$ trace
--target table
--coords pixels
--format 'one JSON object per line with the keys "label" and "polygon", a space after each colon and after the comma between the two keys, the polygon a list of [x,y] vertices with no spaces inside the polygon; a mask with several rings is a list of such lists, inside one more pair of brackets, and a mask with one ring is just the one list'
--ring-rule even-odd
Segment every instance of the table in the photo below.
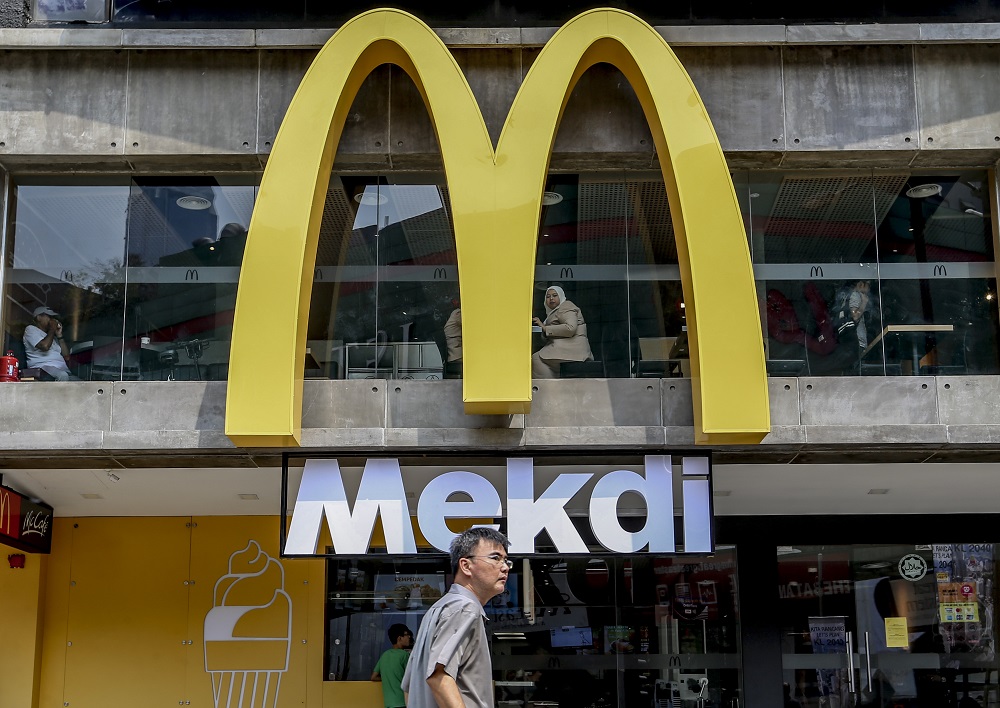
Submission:
{"label": "table", "polygon": [[863,351],[861,356],[862,360],[885,338],[890,335],[903,336],[910,335],[911,345],[912,368],[911,373],[915,375],[919,374],[920,367],[919,362],[921,357],[927,355],[926,351],[921,352],[918,337],[912,335],[924,335],[941,332],[954,332],[954,326],[950,324],[890,324],[885,327],[868,345]]}

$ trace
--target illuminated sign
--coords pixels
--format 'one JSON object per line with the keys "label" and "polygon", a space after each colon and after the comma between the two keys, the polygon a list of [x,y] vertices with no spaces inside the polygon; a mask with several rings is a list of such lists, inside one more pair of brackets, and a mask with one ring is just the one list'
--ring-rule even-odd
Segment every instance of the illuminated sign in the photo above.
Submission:
{"label": "illuminated sign", "polygon": [[9,488],[0,486],[0,543],[29,552],[50,553],[53,512],[52,508],[36,502]]}
{"label": "illuminated sign", "polygon": [[[457,62],[433,30],[413,16],[399,10],[381,9],[363,13],[345,24],[320,51],[300,85],[284,119],[265,169],[253,214],[240,279],[233,328],[225,432],[236,445],[258,447],[298,446],[308,314],[320,227],[331,171],[347,114],[362,82],[375,67],[388,62],[404,69],[421,93],[436,131],[449,190],[456,243],[463,318],[463,399],[467,414],[524,413],[530,409],[531,307],[539,215],[550,155],[562,112],[580,75],[601,61],[618,67],[635,90],[652,133],[674,222],[689,335],[696,443],[701,444],[758,444],[770,427],[762,337],[752,270],[743,223],[725,159],[705,107],[685,70],[656,30],[633,15],[614,9],[588,10],[563,26],[542,49],[520,87],[495,150],[476,100]],[[261,377],[258,357],[262,341],[268,343],[268,375]]]}
{"label": "illuminated sign", "polygon": [[[541,490],[537,489],[533,458],[509,458],[497,481],[505,490],[505,504],[495,484],[483,474],[465,470],[437,472],[416,497],[416,528],[429,545],[446,553],[456,533],[449,527],[448,519],[498,520],[505,517],[511,555],[530,555],[536,553],[536,538],[544,531],[558,554],[589,554],[591,550],[571,518],[569,507],[586,512],[593,539],[611,553],[676,553],[680,550],[674,527],[675,496],[682,509],[682,541],[684,554],[713,552],[710,461],[708,456],[685,456],[676,470],[669,455],[645,456],[641,473],[632,469],[594,470],[582,465],[571,472],[559,471]],[[381,521],[387,555],[414,555],[418,548],[399,459],[390,458],[368,459],[359,475],[354,473],[350,484],[337,459],[308,459],[305,463],[288,530],[282,540],[282,553],[289,556],[368,555],[377,520]],[[643,498],[645,521],[640,530],[626,530],[618,513],[622,497],[630,493]],[[332,544],[333,554],[317,553],[325,522]],[[416,469],[407,471],[408,481],[418,476]],[[353,504],[347,490],[356,488]]]}

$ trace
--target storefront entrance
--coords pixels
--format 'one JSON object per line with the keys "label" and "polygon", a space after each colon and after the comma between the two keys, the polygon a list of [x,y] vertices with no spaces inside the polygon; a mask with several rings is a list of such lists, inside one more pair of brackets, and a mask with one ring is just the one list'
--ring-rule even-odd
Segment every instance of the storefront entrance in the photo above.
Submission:
{"label": "storefront entrance", "polygon": [[799,706],[839,708],[856,705],[951,708],[999,705],[995,626],[994,543],[964,544],[834,545],[777,546],[777,556],[783,676],[791,697]]}

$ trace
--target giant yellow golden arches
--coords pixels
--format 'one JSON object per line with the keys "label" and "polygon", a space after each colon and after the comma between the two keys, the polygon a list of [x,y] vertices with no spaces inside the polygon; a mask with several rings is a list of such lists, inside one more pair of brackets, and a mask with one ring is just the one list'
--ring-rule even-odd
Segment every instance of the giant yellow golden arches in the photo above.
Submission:
{"label": "giant yellow golden arches", "polygon": [[[436,34],[417,18],[398,10],[380,9],[361,14],[343,26],[318,54],[292,101],[275,142],[259,189],[241,274],[233,332],[225,432],[235,444],[247,446],[298,445],[307,318],[321,216],[336,149],[349,109],[363,80],[378,65],[391,62],[406,71],[421,93],[436,131],[450,193],[456,240],[463,315],[464,399],[466,413],[526,413],[530,406],[530,317],[538,222],[549,158],[563,109],[578,78],[593,64],[606,61],[622,71],[638,95],[656,145],[674,221],[689,328],[696,440],[699,444],[758,443],[769,430],[769,412],[759,316],[744,228],[725,160],[707,112],[688,75],[663,39],[648,25],[629,13],[605,8],[582,13],[559,30],[540,53],[517,94],[495,152],[474,96],[459,66]],[[259,357],[265,342],[270,366],[266,376],[260,376]]]}

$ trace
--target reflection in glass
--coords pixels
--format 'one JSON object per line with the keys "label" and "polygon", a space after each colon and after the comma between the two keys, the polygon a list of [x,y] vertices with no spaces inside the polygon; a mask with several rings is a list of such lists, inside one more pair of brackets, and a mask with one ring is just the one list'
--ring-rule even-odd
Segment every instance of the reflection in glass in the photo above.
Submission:
{"label": "reflection in glass", "polygon": [[[23,340],[24,331],[33,321],[33,312],[41,306],[57,312],[70,354],[67,362],[73,377],[87,379],[91,377],[89,352],[95,338],[121,342],[125,294],[126,213],[128,208],[129,188],[127,183],[90,183],[77,184],[21,184],[16,189],[13,228],[8,232],[3,317],[4,349],[14,351],[23,367],[27,364]],[[31,372],[40,378],[49,378],[40,372]],[[114,378],[120,370],[120,357]]]}
{"label": "reflection in glass", "polygon": [[[740,694],[740,665],[735,550],[721,547],[711,560],[631,556],[562,557],[545,555],[516,560],[504,591],[486,604],[497,707],[516,708],[557,704],[562,708],[672,705],[671,698],[693,706],[700,697],[710,706],[736,707]],[[348,559],[329,561],[327,585],[327,680],[366,680],[381,652],[388,648],[386,629],[397,622],[416,630],[423,615],[452,583],[446,556],[422,559]]]}
{"label": "reflection in glass", "polygon": [[70,353],[68,362],[73,377],[96,380],[225,380],[236,291],[255,190],[252,186],[222,186],[213,178],[163,179],[147,178],[129,184],[22,184],[16,189],[15,222],[8,243],[4,322],[6,345],[23,357],[20,340],[35,308],[45,306],[59,313]]}
{"label": "reflection in glass", "polygon": [[[136,178],[130,194],[128,228],[128,258],[124,342],[121,355],[123,379],[179,380],[227,380],[229,348],[239,275],[256,188],[247,185],[221,186],[217,179]],[[95,344],[95,368],[107,355]]]}
{"label": "reflection in glass", "polygon": [[446,186],[429,174],[418,179],[332,176],[321,227],[310,313],[308,338],[311,357],[307,357],[306,377],[341,378],[396,378],[429,380],[461,376],[461,339],[457,260]]}
{"label": "reflection in glass", "polygon": [[994,602],[994,544],[934,544],[928,545],[816,546],[778,546],[778,573],[784,681],[803,708],[860,703],[875,706],[913,705],[930,706],[995,705],[997,660]]}

